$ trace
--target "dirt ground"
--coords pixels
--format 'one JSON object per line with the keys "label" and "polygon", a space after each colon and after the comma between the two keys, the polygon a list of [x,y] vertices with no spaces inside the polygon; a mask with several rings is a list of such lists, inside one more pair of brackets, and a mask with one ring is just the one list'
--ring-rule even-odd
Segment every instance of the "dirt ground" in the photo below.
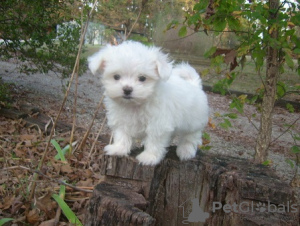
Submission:
{"label": "dirt ground", "polygon": [[[224,121],[220,115],[235,111],[228,108],[231,101],[230,97],[211,93],[207,93],[210,108],[211,126],[207,127],[206,131],[210,136],[207,146],[212,147],[208,151],[222,155],[226,155],[249,159],[250,162],[253,158],[256,137],[259,124],[259,116],[255,106],[245,105],[245,115],[239,115],[237,119],[231,119],[232,127],[226,130],[218,125]],[[19,73],[17,69],[18,65],[12,61],[7,62],[0,62],[0,76],[4,82],[14,83],[13,106],[19,106],[24,104],[37,107],[46,114],[54,118],[57,114],[63,100],[65,87],[67,80],[61,80],[60,77],[52,73],[27,75]],[[294,123],[300,116],[300,112],[291,113],[282,108],[276,107],[274,113],[273,139],[275,139],[270,148],[268,159],[271,161],[270,165],[282,178],[288,182],[292,181],[296,168],[291,167],[287,159],[295,160],[295,156],[291,154],[290,148],[295,144],[290,132],[286,132],[287,127],[286,125]],[[90,72],[87,72],[79,78],[78,84],[77,107],[77,126],[87,129],[90,124],[97,105],[102,96],[103,91],[98,77],[93,76]],[[71,123],[73,115],[72,112],[74,100],[74,85],[72,85],[71,94],[67,101],[62,113],[61,119]],[[91,132],[96,134],[103,121],[105,115],[105,111],[104,109],[98,114]],[[300,119],[294,125],[292,131],[300,133]],[[110,134],[109,130],[106,126],[101,135],[106,136]],[[5,182],[3,175],[0,179],[0,184]],[[0,138],[4,141],[4,135],[0,133]],[[5,124],[5,121],[0,121],[1,126]],[[6,120],[2,116],[0,120]]]}

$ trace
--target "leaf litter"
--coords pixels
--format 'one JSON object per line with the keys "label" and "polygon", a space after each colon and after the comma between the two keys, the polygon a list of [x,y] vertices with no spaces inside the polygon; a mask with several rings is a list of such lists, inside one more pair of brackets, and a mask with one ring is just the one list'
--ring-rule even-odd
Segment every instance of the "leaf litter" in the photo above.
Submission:
{"label": "leaf litter", "polygon": [[[32,225],[54,225],[54,221],[59,225],[66,225],[69,221],[62,215],[56,220],[56,215],[59,208],[56,202],[53,200],[52,195],[59,193],[59,186],[65,181],[65,185],[72,184],[72,188],[67,186],[65,200],[69,206],[76,214],[79,219],[83,222],[84,218],[84,208],[90,196],[94,186],[98,183],[99,177],[93,167],[89,167],[92,161],[86,158],[88,155],[90,146],[94,141],[92,135],[88,138],[85,150],[75,152],[70,154],[66,153],[66,163],[55,159],[57,152],[53,145],[46,158],[46,161],[39,174],[37,181],[37,186],[35,191],[34,200],[28,200],[30,190],[33,180],[33,174],[37,168],[46,146],[47,136],[35,128],[30,128],[21,120],[14,120],[5,118],[0,116],[0,167],[2,170],[0,172],[0,218],[13,218],[14,220],[5,224],[9,225],[13,221],[13,225],[24,225],[25,221]],[[61,147],[65,147],[68,143],[70,139],[70,133],[56,134],[55,138]],[[74,140],[79,140],[82,134],[75,134]],[[26,207],[29,203],[32,207],[26,213]],[[96,147],[102,147],[99,143]]]}

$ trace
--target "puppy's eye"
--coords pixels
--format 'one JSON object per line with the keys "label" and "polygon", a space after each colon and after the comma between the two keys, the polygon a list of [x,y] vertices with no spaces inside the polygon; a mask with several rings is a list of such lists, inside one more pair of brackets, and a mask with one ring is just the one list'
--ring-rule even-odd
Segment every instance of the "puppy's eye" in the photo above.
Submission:
{"label": "puppy's eye", "polygon": [[146,81],[146,77],[144,76],[139,76],[139,81],[142,82]]}
{"label": "puppy's eye", "polygon": [[116,74],[113,76],[115,80],[118,80],[122,77],[118,74]]}

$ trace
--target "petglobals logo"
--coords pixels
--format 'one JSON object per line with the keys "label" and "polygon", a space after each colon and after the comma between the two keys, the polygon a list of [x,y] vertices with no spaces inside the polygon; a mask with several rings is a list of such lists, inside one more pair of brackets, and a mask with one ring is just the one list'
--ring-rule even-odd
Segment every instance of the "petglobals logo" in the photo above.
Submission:
{"label": "petglobals logo", "polygon": [[209,213],[203,211],[199,204],[199,200],[198,198],[194,198],[186,201],[179,206],[181,209],[182,207],[182,213],[183,219],[182,223],[185,224],[200,222],[204,223],[209,216]]}
{"label": "petglobals logo", "polygon": [[297,213],[298,209],[297,204],[292,204],[289,200],[287,203],[283,204],[276,205],[271,203],[268,201],[267,203],[263,203],[259,202],[260,203],[254,203],[253,201],[249,202],[244,201],[238,204],[236,203],[223,205],[221,202],[213,202],[212,212],[214,213],[219,210],[221,210],[225,212],[226,213],[232,213],[230,212],[239,213],[247,213],[256,212],[275,213]]}

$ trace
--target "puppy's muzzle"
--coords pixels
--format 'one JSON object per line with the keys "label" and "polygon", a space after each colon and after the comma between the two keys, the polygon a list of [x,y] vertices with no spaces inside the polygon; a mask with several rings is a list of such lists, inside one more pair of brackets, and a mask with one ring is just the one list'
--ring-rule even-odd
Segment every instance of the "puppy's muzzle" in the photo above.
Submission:
{"label": "puppy's muzzle", "polygon": [[131,96],[133,89],[132,87],[126,86],[124,87],[123,88],[123,94],[124,92],[123,98],[127,99],[131,99],[132,97]]}

